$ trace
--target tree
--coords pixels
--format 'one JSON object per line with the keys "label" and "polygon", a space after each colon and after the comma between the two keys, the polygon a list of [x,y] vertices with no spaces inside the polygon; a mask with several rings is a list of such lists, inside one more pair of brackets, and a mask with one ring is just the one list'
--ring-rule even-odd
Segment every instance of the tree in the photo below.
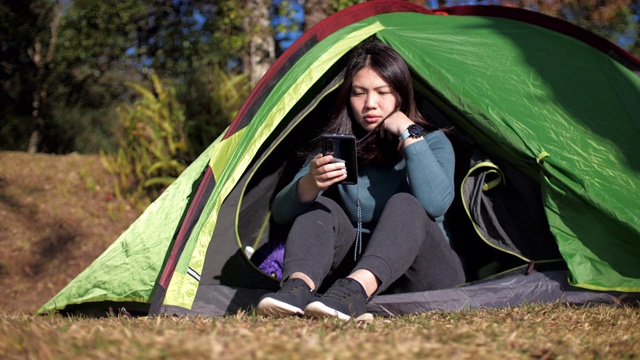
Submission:
{"label": "tree", "polygon": [[309,29],[317,23],[332,14],[353,5],[365,2],[365,0],[306,0],[304,5],[305,13],[305,26],[304,24],[305,31]]}
{"label": "tree", "polygon": [[564,19],[608,39],[617,44],[621,44],[621,38],[629,35],[637,37],[637,23],[638,9],[633,9],[631,0],[598,1],[590,0],[575,0],[561,1],[555,0],[551,1],[543,0],[525,0],[518,3],[518,6],[537,11],[552,16]]}
{"label": "tree", "polygon": [[247,11],[250,15],[242,20],[242,26],[249,39],[249,47],[244,51],[242,56],[246,71],[249,75],[251,84],[255,85],[266,72],[275,60],[275,42],[273,34],[273,30],[270,26],[269,15],[269,1],[265,0],[255,0],[247,2]]}
{"label": "tree", "polygon": [[[461,4],[485,4],[509,6],[523,8],[566,20],[601,36],[626,49],[637,57],[640,57],[640,43],[638,39],[638,24],[640,20],[640,0],[634,0],[515,0],[471,1],[464,1],[448,0],[445,5],[450,6]],[[438,3],[438,6],[442,6],[442,1],[434,1],[428,3]]]}
{"label": "tree", "polygon": [[[131,103],[138,95],[125,85],[125,81],[147,81],[147,73],[157,73],[165,78],[184,79],[186,74],[201,66],[212,66],[217,62],[224,62],[224,56],[211,41],[211,35],[201,26],[204,19],[212,18],[214,8],[209,1],[190,0],[126,0],[115,2],[105,2],[101,0],[33,0],[25,2],[13,1],[0,4],[0,25],[1,57],[0,77],[4,91],[0,92],[0,106],[3,118],[0,140],[2,148],[16,149],[29,147],[30,151],[38,149],[50,152],[86,151],[95,152],[102,147],[116,145],[111,132],[116,120],[115,107],[121,102]],[[32,132],[31,141],[23,134]]]}
{"label": "tree", "polygon": [[38,27],[37,20],[29,4],[21,4],[10,3],[0,3],[0,119],[0,146],[4,149],[11,149],[17,144],[26,144],[30,133],[32,129],[31,124],[34,87],[35,69],[27,51],[33,44]]}
{"label": "tree", "polygon": [[[128,45],[116,46],[118,42],[126,43],[126,37],[121,35],[119,26],[126,18],[118,22],[122,15],[116,12],[123,9],[120,3],[102,8],[94,6],[104,2],[84,0],[66,1],[31,0],[25,3],[17,2],[7,2],[0,7],[2,14],[2,34],[8,35],[1,38],[3,53],[3,65],[0,74],[3,80],[3,91],[0,97],[0,104],[5,110],[1,136],[3,148],[24,149],[30,151],[66,152],[76,150],[76,137],[82,133],[95,135],[96,129],[89,130],[87,124],[74,124],[75,120],[82,120],[93,117],[98,124],[105,122],[104,107],[113,106],[113,100],[123,96],[124,80],[112,75],[122,68],[113,65],[122,58]],[[108,89],[117,82],[119,89]],[[112,24],[111,30],[106,24]]]}
{"label": "tree", "polygon": [[28,148],[28,153],[35,153],[39,147],[43,134],[45,126],[45,114],[47,110],[48,90],[50,84],[52,63],[54,58],[61,18],[65,7],[66,0],[56,0],[51,5],[51,17],[49,21],[50,33],[39,33],[36,37],[33,46],[30,50],[29,54],[37,70],[36,83],[33,107],[34,129],[30,137]]}
{"label": "tree", "polygon": [[305,18],[304,27],[305,31],[309,30],[309,29],[332,13],[332,5],[330,1],[322,0],[306,0],[304,6],[305,14]]}
{"label": "tree", "polygon": [[226,1],[218,1],[216,9],[216,13],[212,20],[207,21],[204,25],[211,35],[211,43],[217,45],[220,57],[218,64],[223,68],[249,75],[251,83],[255,85],[270,66],[275,60],[275,43],[273,37],[273,31],[269,23],[269,0],[253,0],[248,2]]}
{"label": "tree", "polygon": [[15,105],[27,107],[26,103],[30,97],[31,131],[27,148],[29,152],[36,152],[43,137],[48,116],[48,97],[54,59],[62,15],[66,4],[65,0],[48,1],[42,0],[34,0],[22,3],[10,2],[3,4],[1,10],[3,16],[2,29],[7,36],[1,39],[3,48],[7,49],[3,63],[3,77],[6,81],[4,88],[3,104],[15,110]]}
{"label": "tree", "polygon": [[291,45],[298,38],[302,35],[303,31],[302,26],[304,22],[304,8],[297,0],[273,0],[271,3],[270,24],[274,31],[274,38],[276,41],[276,56],[278,56]]}

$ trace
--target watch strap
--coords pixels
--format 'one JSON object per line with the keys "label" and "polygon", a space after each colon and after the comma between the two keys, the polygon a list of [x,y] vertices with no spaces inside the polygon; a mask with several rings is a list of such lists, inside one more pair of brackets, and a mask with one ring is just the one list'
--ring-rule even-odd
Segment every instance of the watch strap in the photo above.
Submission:
{"label": "watch strap", "polygon": [[421,137],[425,135],[425,132],[423,128],[418,125],[414,124],[413,124],[409,126],[400,134],[400,138],[401,138],[403,142],[409,137],[413,138],[417,138]]}
{"label": "watch strap", "polygon": [[403,142],[408,138],[410,137],[410,133],[408,128],[407,127],[400,135],[401,140],[402,138],[402,142]]}

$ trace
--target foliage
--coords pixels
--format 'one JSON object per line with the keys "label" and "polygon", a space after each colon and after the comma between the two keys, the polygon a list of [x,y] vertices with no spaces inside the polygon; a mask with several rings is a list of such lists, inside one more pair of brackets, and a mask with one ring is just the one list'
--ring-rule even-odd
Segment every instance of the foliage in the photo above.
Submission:
{"label": "foliage", "polygon": [[[56,1],[31,0],[26,2],[8,2],[0,7],[2,14],[2,29],[0,39],[4,64],[0,69],[0,77],[5,92],[0,92],[0,108],[4,108],[3,135],[13,141],[0,141],[2,148],[26,150],[30,134],[35,128],[34,122],[41,118],[44,137],[40,146],[40,151],[60,153],[75,151],[97,153],[99,148],[80,140],[94,135],[101,139],[110,139],[110,124],[103,123],[115,116],[103,116],[114,108],[114,99],[129,100],[122,78],[135,79],[135,75],[127,72],[128,66],[115,66],[131,41],[121,30],[126,29],[127,14],[125,6],[130,2],[99,6],[105,2],[88,0]],[[52,23],[55,4],[62,4],[64,9],[56,37],[56,47],[52,45],[54,35],[49,28]],[[84,119],[102,119],[98,127],[86,128],[82,126],[97,122]],[[46,62],[42,59],[44,54],[52,57]],[[112,143],[107,141],[107,148],[112,148]],[[127,11],[135,12],[135,8]]]}
{"label": "foliage", "polygon": [[[216,10],[216,15],[211,22],[208,22],[203,25],[211,29],[212,42],[216,44],[220,50],[223,58],[238,59],[240,53],[249,46],[250,42],[249,34],[244,33],[243,23],[250,15],[245,3],[228,0],[218,2]],[[237,62],[232,61],[229,65],[233,66],[234,64],[241,65]]]}
{"label": "foliage", "polygon": [[[608,0],[604,1],[586,0],[503,0],[477,1],[462,1],[450,0],[446,2],[446,6],[475,4],[512,6],[527,9],[563,19],[595,33],[623,47],[635,56],[640,58],[640,0]],[[438,1],[438,6],[442,6],[442,1]]]}
{"label": "foliage", "polygon": [[185,104],[186,117],[187,121],[185,130],[188,136],[191,159],[194,159],[220,135],[231,122],[248,96],[251,89],[247,74],[238,74],[226,72],[220,66],[215,66],[212,70],[208,68],[198,69],[194,74],[186,79],[184,86],[181,86],[178,96],[181,103]]}
{"label": "foliage", "polygon": [[218,5],[206,0],[173,0],[169,2],[164,0],[140,0],[144,5],[144,11],[138,12],[131,20],[135,27],[135,34],[137,41],[127,52],[126,56],[136,63],[154,70],[164,77],[178,78],[191,72],[194,67],[209,65],[218,61],[224,61],[225,54],[220,55],[220,45],[212,41],[212,30],[208,25],[215,17],[215,13]]}
{"label": "foliage", "polygon": [[[66,153],[72,149],[79,153],[90,154],[95,154],[99,153],[100,149],[111,152],[118,148],[119,145],[117,137],[116,126],[118,119],[116,104],[106,104],[90,108],[79,106],[63,108],[59,107],[52,108],[52,121],[50,122],[48,136],[46,145],[49,152],[58,153]],[[55,141],[50,140],[54,137]]]}
{"label": "foliage", "polygon": [[274,30],[269,22],[269,8],[270,0],[255,0],[250,2],[218,1],[216,14],[212,21],[203,25],[212,30],[211,42],[217,46],[220,53],[224,55],[225,62],[219,62],[218,65],[225,69],[250,75],[249,80],[254,86],[275,60],[275,50]]}
{"label": "foliage", "polygon": [[294,0],[272,0],[270,10],[270,23],[274,32],[273,36],[277,43],[276,50],[276,56],[280,55],[298,38],[303,34],[302,26],[304,22],[304,9],[301,4]]}
{"label": "foliage", "polygon": [[365,2],[365,0],[333,0],[331,1],[332,5],[332,11],[337,12],[353,5]]}
{"label": "foliage", "polygon": [[119,119],[124,129],[120,148],[116,154],[102,154],[103,161],[107,169],[117,176],[115,191],[116,197],[125,197],[144,208],[164,190],[186,168],[188,151],[185,127],[184,106],[178,102],[174,87],[163,86],[157,75],[152,75],[153,92],[136,83],[128,84],[143,96],[131,106],[123,105],[118,109]]}
{"label": "foliage", "polygon": [[24,2],[4,2],[0,4],[0,115],[2,119],[0,133],[0,149],[8,149],[13,144],[26,151],[30,135],[34,128],[34,115],[41,107],[37,101],[43,79],[49,75],[45,73],[47,63],[47,55],[52,35],[49,27],[53,19],[56,8],[56,3],[52,1],[40,0],[29,0]]}
{"label": "foliage", "polygon": [[119,60],[123,58],[128,49],[136,45],[138,39],[136,35],[137,25],[135,20],[147,11],[143,1],[126,1],[110,3],[98,0],[73,0],[63,19],[63,30],[61,34],[59,53],[57,57],[59,66],[66,66],[75,72],[81,83],[84,77],[97,79]]}
{"label": "foliage", "polygon": [[0,150],[5,150],[26,151],[30,132],[32,129],[29,116],[16,114],[12,112],[10,106],[3,106],[0,102],[0,119],[2,120],[0,123]]}
{"label": "foliage", "polygon": [[[113,131],[118,125],[115,110],[121,104],[132,104],[140,94],[125,82],[145,83],[147,74],[154,73],[173,83],[186,110],[189,134],[216,134],[223,128],[219,113],[206,106],[203,99],[194,93],[197,88],[200,94],[213,92],[219,77],[201,77],[213,68],[230,75],[255,72],[248,82],[255,84],[256,79],[272,61],[268,39],[276,31],[295,31],[296,27],[288,28],[281,24],[270,30],[260,18],[267,16],[263,8],[268,0],[259,0],[250,2],[194,0],[126,0],[115,2],[105,2],[101,0],[26,0],[0,2],[0,149],[26,150],[31,134],[39,121],[44,123],[41,151],[60,153],[74,152],[95,153],[102,149],[107,152],[114,152],[120,143]],[[571,21],[619,44],[640,58],[640,42],[638,32],[640,0],[612,0],[604,1],[582,0],[502,0],[476,1],[410,0],[422,6],[449,6],[459,4],[497,4],[527,8]],[[305,0],[305,21],[316,21],[363,0]],[[54,35],[53,27],[61,4],[65,8]],[[43,61],[42,55],[48,55],[52,48],[50,61]],[[285,15],[286,9],[278,8],[278,15]],[[57,35],[57,47],[50,46]],[[226,121],[232,114],[224,114]],[[204,78],[214,82],[206,84]]]}
{"label": "foliage", "polygon": [[[121,103],[132,103],[138,95],[132,88],[124,85],[125,81],[144,81],[145,74],[153,72],[179,80],[188,76],[193,69],[213,63],[226,63],[227,53],[218,51],[219,46],[211,41],[212,29],[203,25],[214,18],[215,5],[203,0],[180,0],[168,2],[161,0],[126,0],[113,3],[96,0],[62,0],[66,5],[60,24],[59,39],[50,64],[46,66],[50,85],[41,92],[36,90],[41,86],[36,62],[30,56],[37,38],[45,45],[53,12],[53,2],[44,0],[29,0],[25,2],[8,2],[0,4],[0,79],[2,87],[0,94],[0,116],[3,120],[0,132],[0,149],[25,149],[34,125],[35,94],[47,94],[49,107],[42,114],[46,131],[40,151],[63,153],[74,152],[98,153],[98,144],[103,144],[105,150],[110,152],[117,148],[117,141],[107,141],[113,139],[111,130],[117,123],[101,123],[98,127],[81,130],[81,125],[96,122],[81,120],[85,118],[111,120],[117,116],[103,116],[106,112],[112,111]],[[106,141],[88,142],[78,140],[91,133]],[[70,111],[77,115],[70,120],[66,115]],[[69,133],[62,130],[70,127],[78,131]],[[77,120],[82,123],[68,124]]]}
{"label": "foliage", "polygon": [[142,96],[131,105],[123,104],[117,110],[118,118],[121,128],[117,136],[120,140],[119,150],[114,153],[101,152],[103,160],[108,170],[118,178],[114,190],[117,197],[130,199],[143,208],[153,200],[214,140],[227,128],[248,95],[250,87],[245,74],[228,74],[218,67],[214,67],[212,71],[201,70],[186,82],[187,86],[173,85],[165,85],[157,74],[149,75],[153,88],[149,90],[137,83],[127,83]]}
{"label": "foliage", "polygon": [[566,20],[597,34],[609,40],[614,43],[622,45],[633,52],[635,51],[635,56],[640,57],[640,53],[637,48],[635,50],[624,41],[621,41],[623,37],[637,38],[638,34],[638,9],[635,9],[631,6],[634,1],[628,0],[616,0],[604,1],[582,0],[556,1],[538,0],[523,0],[516,2],[517,6],[529,9]]}

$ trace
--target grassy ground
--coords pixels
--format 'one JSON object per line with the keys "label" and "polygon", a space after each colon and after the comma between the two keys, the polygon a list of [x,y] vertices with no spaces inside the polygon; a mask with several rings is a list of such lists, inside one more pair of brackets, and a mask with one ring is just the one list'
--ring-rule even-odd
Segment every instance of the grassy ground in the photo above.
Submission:
{"label": "grassy ground", "polygon": [[139,211],[113,196],[112,177],[104,168],[99,156],[74,154],[67,155],[31,154],[20,152],[0,152],[0,312],[34,312],[51,298],[101,254],[139,216]]}
{"label": "grassy ground", "polygon": [[273,319],[247,314],[218,318],[145,317],[141,318],[114,317],[99,319],[65,318],[58,316],[36,317],[17,313],[0,315],[0,359],[178,359],[415,359],[419,358],[460,359],[640,359],[640,312],[638,308],[622,307],[570,307],[558,305],[544,305],[509,309],[468,311],[457,313],[431,313],[393,318],[377,318],[372,321],[360,323],[331,320],[322,321],[299,318]]}
{"label": "grassy ground", "polygon": [[414,359],[418,358],[487,359],[640,359],[640,308],[598,307],[587,308],[552,305],[454,313],[433,313],[389,319],[378,318],[366,323],[309,320],[297,318],[275,320],[248,314],[218,318],[176,318],[170,317],[144,318],[109,317],[101,319],[66,318],[57,315],[37,316],[32,314],[94,260],[138,216],[138,212],[114,197],[109,178],[98,157],[74,154],[65,156],[0,152],[0,359],[355,359]]}

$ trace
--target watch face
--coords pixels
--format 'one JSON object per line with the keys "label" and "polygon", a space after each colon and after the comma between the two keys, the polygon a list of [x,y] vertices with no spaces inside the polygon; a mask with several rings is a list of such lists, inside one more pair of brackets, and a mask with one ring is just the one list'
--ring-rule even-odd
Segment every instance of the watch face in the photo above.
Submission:
{"label": "watch face", "polygon": [[410,136],[415,138],[418,137],[424,136],[424,129],[418,125],[414,124],[409,126],[408,129]]}

